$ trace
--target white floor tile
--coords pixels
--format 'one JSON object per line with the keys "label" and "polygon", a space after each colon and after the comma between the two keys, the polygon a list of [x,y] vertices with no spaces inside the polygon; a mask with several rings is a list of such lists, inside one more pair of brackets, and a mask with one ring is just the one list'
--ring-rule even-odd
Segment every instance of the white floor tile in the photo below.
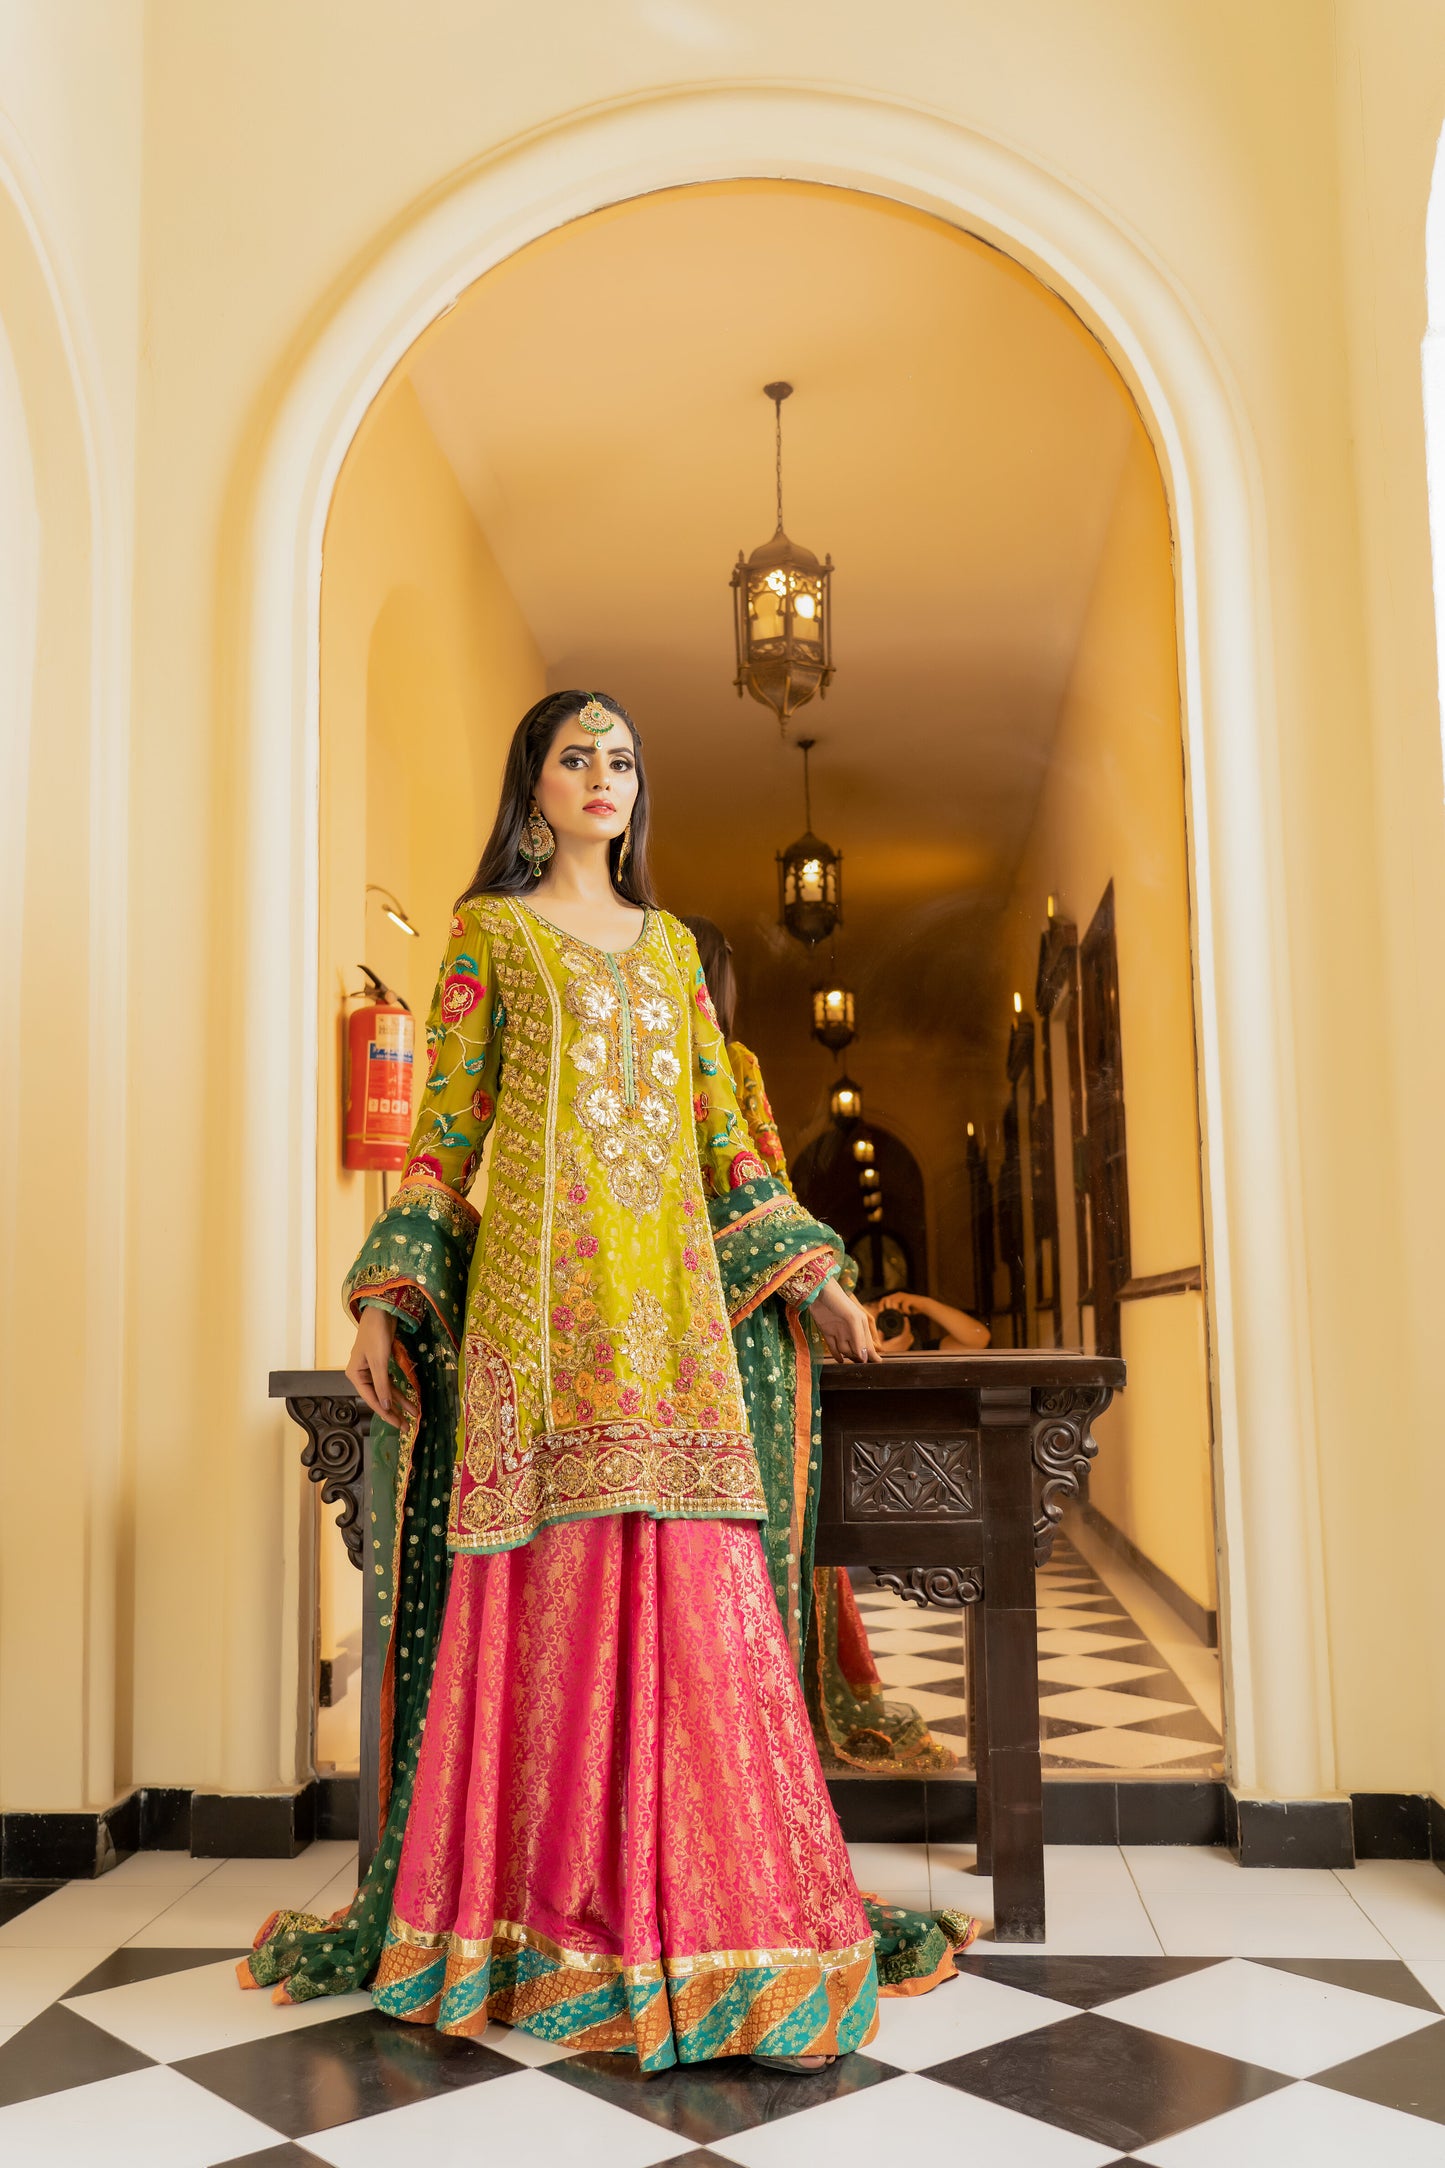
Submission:
{"label": "white floor tile", "polygon": [[[958,1719],[964,1714],[964,1701],[961,1687],[958,1693],[948,1694],[927,1686],[897,1686],[890,1680],[885,1679],[885,1691],[894,1691],[906,1696],[907,1700],[925,1720],[940,1719]],[[885,1668],[880,1664],[880,1673]]]}
{"label": "white floor tile", "polygon": [[928,1846],[921,1844],[857,1843],[848,1847],[854,1874],[860,1889],[899,1903],[913,1903],[922,1892],[923,1908],[927,1910],[930,1885]]}
{"label": "white floor tile", "polygon": [[[1158,1955],[1162,1946],[1143,1904],[1114,1847],[1049,1848],[1046,1854],[1046,1940],[1036,1944],[1011,1943],[997,1946],[1022,1955],[1039,1954]],[[991,1879],[951,1869],[940,1855],[962,1849],[937,1847],[930,1866],[934,1906],[955,1906],[985,1920],[981,1946],[992,1947],[993,1891]]]}
{"label": "white floor tile", "polygon": [[1088,1656],[1115,1650],[1138,1650],[1146,1646],[1141,1636],[1134,1630],[1095,1634],[1084,1629],[1041,1624],[1038,1636],[1040,1656],[1079,1655]]}
{"label": "white floor tile", "polygon": [[1295,2077],[1307,2077],[1440,2021],[1436,2015],[1381,1998],[1238,1959],[1127,1996],[1106,2006],[1110,2018]]}
{"label": "white floor tile", "polygon": [[971,2164],[971,2168],[1101,2168],[1116,2157],[1112,2150],[918,2075],[906,2075],[733,2137],[712,2141],[708,2150],[744,2168],[869,2168],[902,2157]]}
{"label": "white floor tile", "polygon": [[228,1900],[206,1896],[207,1884],[187,1894],[127,1937],[127,1946],[142,1948],[250,1948],[264,1920],[278,1905],[261,1892],[235,1893]]}
{"label": "white floor tile", "polygon": [[1192,1703],[1095,1687],[1046,1693],[1041,1700],[1041,1714],[1060,1720],[1102,1728],[1148,1722],[1155,1718],[1178,1715],[1187,1709],[1193,1714]]}
{"label": "white floor tile", "polygon": [[941,1658],[936,1655],[904,1654],[885,1655],[875,1651],[878,1656],[878,1671],[885,1685],[896,1688],[908,1688],[918,1685],[928,1685],[946,1679],[959,1681],[957,1698],[962,1698],[964,1673],[961,1657]]}
{"label": "white floor tile", "polygon": [[0,2158],[15,2168],[209,2168],[276,2145],[277,2134],[255,2119],[168,2068],[157,2066],[0,2109]]}
{"label": "white floor tile", "polygon": [[177,1894],[200,1883],[216,1872],[222,1863],[214,1859],[192,1859],[188,1853],[173,1851],[149,1851],[133,1854],[99,1880],[95,1886],[106,1890],[121,1889],[130,1890],[135,1884],[168,1889]]}
{"label": "white floor tile", "polygon": [[1051,1737],[1044,1741],[1045,1756],[1059,1757],[1083,1767],[1116,1769],[1124,1772],[1178,1767],[1186,1762],[1211,1767],[1218,1761],[1220,1750],[1203,1741],[1190,1741],[1115,1727],[1096,1729],[1084,1733]]}
{"label": "white floor tile", "polygon": [[233,1962],[224,1961],[70,1999],[67,2007],[159,2062],[177,2062],[187,2057],[295,2031],[371,2007],[369,1993],[322,1998],[294,2005],[276,2005],[267,1989],[244,1990],[238,1985]]}
{"label": "white floor tile", "polygon": [[1445,2130],[1439,2124],[1305,2083],[1292,2086],[1133,2154],[1132,2158],[1163,2168],[1305,2168],[1437,2168],[1445,2162]]}
{"label": "white floor tile", "polygon": [[354,1864],[332,1880],[307,1901],[307,1908],[323,1916],[329,1916],[349,1906],[357,1888],[357,1877]]}
{"label": "white floor tile", "polygon": [[1439,1959],[1408,1961],[1410,1970],[1442,2009],[1445,2010],[1445,1958]]}
{"label": "white floor tile", "polygon": [[46,1949],[115,1947],[125,1942],[170,1903],[172,1893],[163,1886],[131,1885],[125,1889],[107,1887],[108,1877],[98,1882],[70,1882],[0,1927],[0,1949]]}
{"label": "white floor tile", "polygon": [[479,2168],[479,2164],[523,2160],[532,2168],[647,2168],[694,2149],[692,2142],[534,2069],[511,2074],[305,2137],[303,2149],[337,2168],[393,2168],[402,2160],[425,2163],[427,2168]]}
{"label": "white floor tile", "polygon": [[1246,1902],[1252,1892],[1266,1894],[1278,1890],[1297,1899],[1306,1891],[1325,1892],[1325,1902],[1331,1902],[1330,1885],[1338,1880],[1329,1869],[1242,1868],[1231,1851],[1215,1847],[1124,1846],[1123,1857],[1147,1904],[1155,1894],[1172,1893],[1221,1896],[1228,1902]]}
{"label": "white floor tile", "polygon": [[354,1842],[316,1842],[292,1859],[230,1859],[215,1864],[215,1872],[208,1879],[218,1893],[259,1890],[263,1895],[278,1892],[273,1899],[276,1904],[301,1905],[342,1872],[355,1870],[356,1848]]}
{"label": "white floor tile", "polygon": [[1116,1687],[1127,1680],[1166,1675],[1158,1663],[1142,1662],[1096,1654],[1050,1655],[1042,1652],[1038,1667],[1040,1682],[1072,1687],[1091,1688]]}
{"label": "white floor tile", "polygon": [[113,1944],[52,1949],[0,1949],[0,2027],[15,2029],[31,2021],[75,1983],[110,1955]]}
{"label": "white floor tile", "polygon": [[520,2028],[494,2022],[489,2024],[482,2038],[485,2045],[524,2067],[541,2068],[568,2058],[578,2051],[562,2043],[547,2040]]}
{"label": "white floor tile", "polygon": [[1357,1906],[1370,1919],[1397,1953],[1408,1959],[1445,1959],[1445,1875],[1435,1863],[1425,1861],[1365,1860],[1337,1877]]}
{"label": "white floor tile", "polygon": [[1074,2007],[975,1975],[963,1975],[943,1989],[918,1997],[881,1997],[879,2004],[879,2030],[866,2052],[897,2068],[916,2071],[1079,2014]]}
{"label": "white floor tile", "polygon": [[1166,1891],[1148,1895],[1146,1907],[1166,1953],[1174,1955],[1388,1958],[1397,1953],[1337,1884],[1333,1892],[1322,1889],[1259,1888],[1261,1873],[1245,1871],[1240,1877],[1241,1887],[1232,1892],[1222,1886],[1209,1893]]}

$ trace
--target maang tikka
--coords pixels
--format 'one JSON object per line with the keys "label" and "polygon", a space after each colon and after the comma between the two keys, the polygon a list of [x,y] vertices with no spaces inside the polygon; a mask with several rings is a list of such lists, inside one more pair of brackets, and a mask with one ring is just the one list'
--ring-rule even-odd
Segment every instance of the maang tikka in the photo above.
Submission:
{"label": "maang tikka", "polygon": [[534,799],[518,845],[519,854],[530,866],[534,879],[540,879],[544,866],[555,853],[556,843],[555,834]]}

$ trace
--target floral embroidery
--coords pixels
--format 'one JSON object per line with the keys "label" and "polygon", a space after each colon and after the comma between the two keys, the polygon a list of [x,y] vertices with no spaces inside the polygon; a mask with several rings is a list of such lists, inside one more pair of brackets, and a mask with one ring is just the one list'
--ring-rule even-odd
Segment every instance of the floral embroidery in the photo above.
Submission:
{"label": "floral embroidery", "polygon": [[653,1380],[661,1374],[666,1360],[670,1336],[667,1317],[660,1300],[650,1290],[644,1289],[637,1294],[622,1333],[622,1339],[631,1367],[643,1378]]}
{"label": "floral embroidery", "polygon": [[563,1004],[585,1027],[569,1047],[569,1060],[584,1078],[572,1105],[607,1175],[612,1197],[637,1214],[654,1211],[661,1197],[661,1175],[680,1125],[676,1088],[682,1067],[671,1044],[680,1024],[679,1010],[657,969],[634,949],[610,957],[562,934],[557,941],[568,978]]}

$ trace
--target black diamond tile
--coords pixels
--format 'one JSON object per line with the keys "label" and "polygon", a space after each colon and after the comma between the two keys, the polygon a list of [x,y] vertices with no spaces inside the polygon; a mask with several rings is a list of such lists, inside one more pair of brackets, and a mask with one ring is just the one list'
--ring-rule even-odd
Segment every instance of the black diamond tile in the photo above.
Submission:
{"label": "black diamond tile", "polygon": [[1215,1957],[1044,1955],[1036,1957],[979,1952],[977,1947],[954,1960],[959,1974],[975,1973],[996,1982],[1088,2010],[1225,1962]]}
{"label": "black diamond tile", "polygon": [[187,2059],[174,2065],[182,2074],[288,2136],[298,2138],[461,2087],[515,2073],[518,2064],[473,2041],[444,2035],[428,2025],[409,2025],[370,2010],[297,2031]]}
{"label": "black diamond tile", "polygon": [[853,2053],[812,2074],[769,2071],[744,2057],[720,2058],[647,2076],[640,2071],[635,2058],[616,2055],[581,2055],[547,2066],[546,2073],[666,2129],[705,2145],[862,2090],[899,2075],[895,2070],[862,2053]]}
{"label": "black diamond tile", "polygon": [[1277,2073],[1087,2012],[927,2069],[927,2077],[1126,2153],[1221,2115],[1293,2082]]}
{"label": "black diamond tile", "polygon": [[18,1917],[36,1903],[64,1885],[58,1880],[20,1880],[0,1881],[0,1925]]}
{"label": "black diamond tile", "polygon": [[218,2168],[320,2168],[320,2156],[304,2150],[295,2144],[285,2143],[260,2152],[234,2158],[224,2163],[218,2164]]}
{"label": "black diamond tile", "polygon": [[0,2046],[0,2108],[152,2066],[154,2060],[56,2003]]}
{"label": "black diamond tile", "polygon": [[1312,2077],[1311,2083],[1445,2124],[1445,2022],[1421,2030]]}
{"label": "black diamond tile", "polygon": [[164,1948],[122,1948],[115,1951],[65,1993],[64,2000],[117,1987],[132,1985],[171,1973],[216,1963],[226,1959],[237,1961],[245,1952],[240,1949]]}
{"label": "black diamond tile", "polygon": [[1255,1959],[1251,1962],[1427,2011],[1437,2011],[1440,2006],[1405,1963],[1398,1960],[1324,1959]]}

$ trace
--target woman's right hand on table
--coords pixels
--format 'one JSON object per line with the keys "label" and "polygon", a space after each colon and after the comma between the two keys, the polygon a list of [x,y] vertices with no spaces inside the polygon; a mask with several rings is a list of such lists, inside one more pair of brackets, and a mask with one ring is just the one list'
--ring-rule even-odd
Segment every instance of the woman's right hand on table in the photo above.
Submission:
{"label": "woman's right hand on table", "polygon": [[389,1378],[389,1364],[397,1321],[392,1313],[374,1305],[363,1307],[352,1352],[346,1367],[346,1374],[365,1403],[387,1423],[397,1423],[398,1413]]}

